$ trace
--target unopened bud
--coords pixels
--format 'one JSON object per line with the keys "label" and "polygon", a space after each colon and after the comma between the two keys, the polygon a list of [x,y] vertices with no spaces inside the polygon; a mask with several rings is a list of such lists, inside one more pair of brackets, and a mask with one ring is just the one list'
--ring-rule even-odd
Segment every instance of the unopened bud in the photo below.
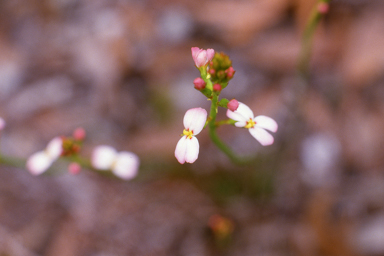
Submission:
{"label": "unopened bud", "polygon": [[78,174],[81,170],[81,166],[77,163],[75,162],[71,162],[73,163],[70,163],[68,167],[68,171],[69,173],[74,175]]}
{"label": "unopened bud", "polygon": [[225,72],[227,74],[227,78],[230,79],[232,78],[235,72],[235,71],[232,66],[228,68]]}
{"label": "unopened bud", "polygon": [[227,105],[228,109],[234,112],[235,111],[236,111],[239,105],[239,102],[235,99],[233,99],[229,101]]}
{"label": "unopened bud", "polygon": [[320,2],[317,7],[317,9],[320,14],[324,14],[328,13],[329,9],[329,3],[324,2]]}
{"label": "unopened bud", "polygon": [[205,81],[201,78],[199,77],[197,78],[193,81],[195,89],[200,90],[204,89],[206,85]]}
{"label": "unopened bud", "polygon": [[73,138],[78,141],[80,141],[84,140],[85,136],[86,136],[86,132],[83,128],[79,127],[80,128],[76,128],[73,133]]}
{"label": "unopened bud", "polygon": [[220,84],[214,84],[213,87],[213,91],[218,92],[219,92],[223,89],[222,88]]}

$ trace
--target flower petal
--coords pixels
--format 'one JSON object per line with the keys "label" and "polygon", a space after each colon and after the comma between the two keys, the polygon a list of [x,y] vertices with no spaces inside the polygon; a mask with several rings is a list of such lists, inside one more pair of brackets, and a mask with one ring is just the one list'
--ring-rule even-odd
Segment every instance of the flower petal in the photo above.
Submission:
{"label": "flower petal", "polygon": [[235,123],[235,126],[238,127],[244,127],[248,124],[247,123],[246,121],[239,121]]}
{"label": "flower petal", "polygon": [[256,126],[261,128],[266,129],[273,132],[276,132],[278,128],[278,125],[275,120],[269,117],[261,115],[260,115],[254,118],[255,123],[256,121]]}
{"label": "flower petal", "polygon": [[207,117],[207,112],[205,109],[201,108],[192,108],[194,109],[189,109],[186,113],[184,117],[183,123],[185,128],[190,130],[193,131],[193,135],[195,135],[199,134],[204,127]]}
{"label": "flower petal", "polygon": [[180,164],[184,164],[185,162],[185,157],[187,149],[187,136],[183,136],[178,142],[175,151],[175,156]]}
{"label": "flower petal", "polygon": [[201,50],[196,56],[196,58],[195,63],[197,67],[201,67],[205,65],[208,61],[207,56],[207,51],[205,50]]}
{"label": "flower petal", "polygon": [[51,157],[47,155],[45,151],[40,151],[35,153],[29,157],[26,163],[26,167],[29,172],[34,175],[39,175],[45,172],[51,165],[53,161]]}
{"label": "flower petal", "polygon": [[249,131],[253,137],[257,140],[264,146],[270,145],[273,144],[274,140],[273,136],[270,134],[265,130],[259,127],[255,126],[255,127],[249,129]]}
{"label": "flower petal", "polygon": [[55,160],[60,157],[61,154],[63,150],[62,147],[62,138],[58,137],[55,137],[49,142],[45,150],[46,154],[53,160]]}
{"label": "flower petal", "polygon": [[199,145],[198,141],[196,137],[192,137],[191,139],[187,139],[186,142],[186,148],[185,161],[188,163],[192,163],[196,161],[198,157],[199,151]]}
{"label": "flower petal", "polygon": [[109,146],[101,145],[103,146],[97,146],[93,151],[91,159],[91,163],[94,168],[101,170],[107,170],[111,169],[113,164],[116,160],[117,152],[113,147]]}
{"label": "flower petal", "polygon": [[207,54],[207,60],[210,61],[213,59],[215,53],[214,49],[208,49],[206,50]]}
{"label": "flower petal", "polygon": [[240,114],[246,118],[246,120],[250,119],[251,118],[253,119],[254,118],[254,114],[252,110],[246,105],[243,103],[239,102],[239,105],[236,111],[234,111]]}
{"label": "flower petal", "polygon": [[122,179],[128,180],[133,178],[137,175],[139,166],[139,159],[137,155],[133,153],[125,151],[123,151],[118,153],[116,160],[113,166],[112,171],[115,175]]}
{"label": "flower petal", "polygon": [[[246,105],[240,102],[239,101],[239,105],[236,111],[227,110],[227,115],[229,118],[239,122],[247,122],[251,117],[253,120],[254,116],[252,110]],[[245,124],[243,125],[237,127],[244,127],[245,125]]]}
{"label": "flower petal", "polygon": [[200,62],[199,64],[199,60],[198,58],[203,50],[204,49],[201,49],[197,47],[192,47],[191,50],[192,56],[196,66],[199,67],[201,66],[199,66]]}

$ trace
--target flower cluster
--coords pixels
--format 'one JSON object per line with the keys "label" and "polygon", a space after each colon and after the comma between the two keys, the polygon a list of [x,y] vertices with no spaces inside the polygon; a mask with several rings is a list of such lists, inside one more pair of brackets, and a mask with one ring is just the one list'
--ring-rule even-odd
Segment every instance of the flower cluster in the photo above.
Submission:
{"label": "flower cluster", "polygon": [[85,165],[86,161],[79,156],[83,141],[86,135],[85,129],[77,128],[71,137],[62,136],[53,138],[48,144],[44,150],[36,152],[29,157],[26,163],[26,167],[29,172],[34,175],[39,175],[47,171],[55,161],[62,157],[70,161],[68,168],[69,173],[73,174],[77,174],[81,171],[82,165],[89,168],[93,168],[102,171],[111,170],[113,174],[122,179],[127,180],[134,178],[137,175],[140,162],[138,156],[133,153],[124,151],[122,152],[118,152],[113,148],[109,146],[98,146],[94,148],[91,158],[91,166]]}
{"label": "flower cluster", "polygon": [[[191,47],[192,57],[195,64],[201,75],[193,81],[194,87],[204,95],[211,101],[211,109],[208,117],[207,111],[201,108],[194,108],[187,111],[184,117],[184,129],[182,134],[182,138],[178,141],[175,151],[175,157],[181,164],[188,163],[192,163],[197,160],[199,152],[199,142],[195,136],[200,133],[205,126],[208,126],[210,130],[210,137],[217,146],[232,159],[236,158],[224,143],[218,137],[216,133],[216,128],[223,124],[234,124],[235,126],[248,129],[251,135],[264,146],[270,145],[274,143],[274,137],[268,132],[276,132],[278,128],[276,121],[269,117],[261,115],[255,117],[253,111],[246,105],[234,99],[229,100],[224,98],[219,101],[219,96],[222,90],[226,88],[229,82],[233,77],[235,73],[231,61],[228,56],[223,53],[217,53],[212,49],[203,50],[197,47]],[[227,109],[227,116],[229,119],[225,121],[216,122],[216,116],[218,111],[218,107],[223,107]]]}

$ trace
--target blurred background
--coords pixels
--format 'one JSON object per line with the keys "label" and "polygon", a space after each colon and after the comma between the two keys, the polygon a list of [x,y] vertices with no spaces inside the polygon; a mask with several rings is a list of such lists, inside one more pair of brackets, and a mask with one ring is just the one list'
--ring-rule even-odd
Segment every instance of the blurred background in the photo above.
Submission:
{"label": "blurred background", "polygon": [[[0,166],[0,255],[80,255],[168,255],[197,256],[224,255],[375,256],[384,255],[384,5],[382,0],[334,0],[315,33],[312,58],[309,66],[310,76],[307,82],[300,79],[296,70],[303,30],[316,0],[245,0],[239,1],[199,0],[0,0],[0,114],[8,123],[2,134],[1,146],[2,154],[25,158],[44,147],[50,139],[58,135],[70,135],[75,128],[81,126],[88,132],[82,154],[88,158],[94,146],[104,144],[138,154],[141,160],[140,175],[130,182],[100,176],[86,170],[77,175],[69,175],[65,167],[41,177],[33,177],[23,169]],[[249,105],[257,116],[261,114],[274,118],[280,126],[273,146],[263,147],[245,130],[228,127],[219,128],[219,134],[239,154],[256,155],[256,163],[246,166],[235,166],[211,143],[205,130],[199,135],[200,149],[199,159],[192,165],[180,165],[174,157],[174,149],[183,129],[182,118],[187,109],[194,107],[210,108],[207,99],[193,88],[193,81],[199,74],[192,61],[190,48],[195,46],[223,51],[231,57],[236,74],[221,96],[236,99]],[[218,118],[226,118],[223,108]]]}

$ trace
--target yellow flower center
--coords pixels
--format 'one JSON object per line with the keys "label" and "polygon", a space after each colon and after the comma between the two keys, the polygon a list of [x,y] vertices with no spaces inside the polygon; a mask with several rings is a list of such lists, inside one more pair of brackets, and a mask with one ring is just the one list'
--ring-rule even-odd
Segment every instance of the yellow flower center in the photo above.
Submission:
{"label": "yellow flower center", "polygon": [[193,136],[193,131],[189,131],[188,129],[184,129],[183,131],[183,135],[187,136],[187,138],[191,139]]}
{"label": "yellow flower center", "polygon": [[246,125],[245,128],[250,129],[248,128],[253,128],[256,123],[251,117],[249,121],[248,120]]}

